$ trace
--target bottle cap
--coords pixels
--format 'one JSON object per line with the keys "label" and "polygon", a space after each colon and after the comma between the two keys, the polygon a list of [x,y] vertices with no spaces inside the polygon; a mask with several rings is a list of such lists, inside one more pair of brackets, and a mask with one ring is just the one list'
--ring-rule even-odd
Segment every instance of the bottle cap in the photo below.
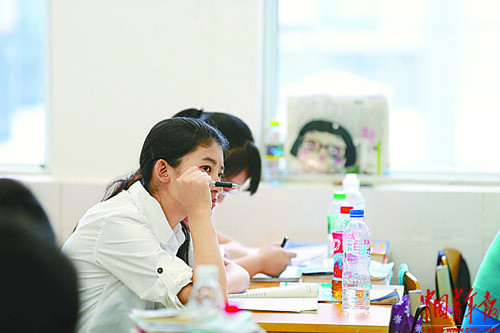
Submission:
{"label": "bottle cap", "polygon": [[342,182],[342,185],[345,192],[348,192],[348,190],[353,189],[357,189],[359,190],[360,183],[358,177],[357,179],[357,175],[352,173],[347,173],[349,174],[346,174]]}
{"label": "bottle cap", "polygon": [[354,209],[350,211],[350,217],[364,217],[364,210],[354,210]]}
{"label": "bottle cap", "polygon": [[346,198],[346,194],[343,192],[335,192],[333,195],[334,199],[337,199],[342,200]]}
{"label": "bottle cap", "polygon": [[352,206],[341,206],[341,209],[340,210],[341,214],[349,214],[350,212],[353,208]]}

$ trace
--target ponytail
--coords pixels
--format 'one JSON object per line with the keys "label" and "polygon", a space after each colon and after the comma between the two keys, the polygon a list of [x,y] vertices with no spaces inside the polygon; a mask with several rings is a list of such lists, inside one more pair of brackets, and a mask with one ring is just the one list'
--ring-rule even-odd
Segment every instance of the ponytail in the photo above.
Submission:
{"label": "ponytail", "polygon": [[115,196],[124,190],[128,190],[135,182],[139,180],[142,181],[142,175],[140,169],[126,177],[117,179],[108,184],[105,191],[104,195],[101,201],[105,201]]}
{"label": "ponytail", "polygon": [[190,238],[190,232],[188,227],[184,220],[180,222],[181,226],[182,229],[181,229],[185,237],[185,240],[178,250],[176,256],[182,260],[188,265],[189,265],[189,258]]}

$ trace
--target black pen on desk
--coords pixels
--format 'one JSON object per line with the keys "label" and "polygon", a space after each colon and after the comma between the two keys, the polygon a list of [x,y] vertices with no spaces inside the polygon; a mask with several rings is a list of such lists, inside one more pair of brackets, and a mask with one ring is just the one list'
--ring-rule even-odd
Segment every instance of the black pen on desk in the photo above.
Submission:
{"label": "black pen on desk", "polygon": [[281,244],[281,248],[284,248],[285,247],[287,243],[289,238],[286,236],[283,238],[283,240]]}
{"label": "black pen on desk", "polygon": [[238,186],[237,184],[230,182],[212,181],[212,187],[219,187],[226,188],[235,189],[239,188],[239,184]]}

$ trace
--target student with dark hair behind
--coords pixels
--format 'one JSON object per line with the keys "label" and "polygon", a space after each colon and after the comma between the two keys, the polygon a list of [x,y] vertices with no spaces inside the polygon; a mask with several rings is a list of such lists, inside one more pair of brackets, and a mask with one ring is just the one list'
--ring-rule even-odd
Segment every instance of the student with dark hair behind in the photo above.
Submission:
{"label": "student with dark hair behind", "polygon": [[2,332],[17,332],[21,333],[36,332],[66,333],[74,332],[77,323],[78,305],[77,280],[76,273],[70,262],[59,250],[55,245],[55,236],[46,214],[39,202],[29,189],[17,181],[10,179],[0,179],[0,283],[2,290],[0,305],[0,320]]}
{"label": "student with dark hair behind", "polygon": [[[232,182],[243,187],[243,190],[249,191],[252,195],[257,191],[261,177],[261,158],[250,129],[244,121],[234,115],[218,112],[206,112],[200,109],[191,108],[181,111],[172,117],[186,117],[200,119],[215,127],[225,136],[229,143],[228,152],[225,157],[225,167],[223,181]],[[273,276],[279,275],[287,266],[295,253],[282,249],[278,243],[265,246],[258,250],[247,248],[227,235],[217,232],[218,240],[224,250],[226,257],[246,269],[251,276],[261,272]],[[225,189],[219,194],[217,202],[221,203],[227,193],[233,193],[234,190]]]}
{"label": "student with dark hair behind", "polygon": [[44,210],[37,199],[28,188],[16,180],[5,178],[0,178],[0,215],[6,214],[10,214],[21,217],[25,217],[19,219],[19,223],[25,223],[27,228],[33,230],[36,235],[42,239],[52,244],[55,244],[55,235],[48,218]]}
{"label": "student with dark hair behind", "polygon": [[47,333],[70,333],[75,331],[77,321],[78,307],[77,278],[76,274],[69,260],[52,244],[48,244],[26,226],[29,222],[24,221],[25,217],[21,216],[15,219],[14,215],[3,214],[0,217],[0,283],[3,287],[0,304],[0,320],[2,332],[30,333],[34,332]]}
{"label": "student with dark hair behind", "polygon": [[[127,332],[131,329],[128,314],[132,308],[145,309],[160,307],[180,308],[188,301],[192,288],[193,273],[201,263],[218,266],[218,279],[223,293],[244,291],[248,287],[249,275],[244,269],[232,263],[224,265],[211,219],[211,211],[222,188],[212,186],[212,181],[219,181],[224,169],[224,153],[227,143],[219,131],[201,120],[184,118],[162,120],[152,128],[144,141],[139,158],[140,169],[128,178],[111,184],[109,195],[101,202],[89,209],[79,222],[75,231],[65,243],[63,250],[73,261],[79,274],[81,303],[81,314],[78,330],[82,332]],[[189,230],[182,226],[181,221],[189,220]]]}

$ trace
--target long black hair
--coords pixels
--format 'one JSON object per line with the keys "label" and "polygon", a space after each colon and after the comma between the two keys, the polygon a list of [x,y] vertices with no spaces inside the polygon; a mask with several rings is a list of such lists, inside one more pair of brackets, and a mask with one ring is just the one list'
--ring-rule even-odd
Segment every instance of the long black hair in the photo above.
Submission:
{"label": "long black hair", "polygon": [[[113,197],[122,191],[128,189],[131,185],[137,181],[141,181],[145,189],[150,193],[150,188],[154,166],[159,159],[165,160],[170,166],[175,167],[179,165],[183,157],[194,150],[199,146],[208,147],[214,143],[218,143],[225,152],[227,148],[227,141],[223,135],[215,128],[201,120],[189,118],[173,118],[163,120],[156,124],[150,131],[145,140],[141,150],[140,159],[140,169],[125,178],[115,180],[107,186],[106,193],[103,200],[107,200]],[[190,239],[190,234],[187,225],[181,220],[182,231],[186,237],[185,241],[178,250],[177,256],[188,263],[188,254]]]}
{"label": "long black hair", "polygon": [[245,170],[251,182],[246,190],[253,194],[257,191],[261,177],[261,158],[251,131],[245,122],[236,116],[227,113],[215,112],[206,112],[201,109],[190,108],[182,111],[172,117],[186,117],[200,119],[215,127],[225,136],[229,143],[228,152],[225,157],[225,167],[224,176],[229,178],[236,175]]}
{"label": "long black hair", "polygon": [[353,165],[356,161],[356,150],[351,136],[347,130],[339,124],[335,122],[328,121],[322,120],[312,120],[304,125],[300,131],[290,151],[293,156],[297,156],[298,150],[302,143],[304,139],[304,135],[308,132],[313,131],[325,132],[333,134],[341,137],[346,145],[346,160],[345,167]]}
{"label": "long black hair", "polygon": [[214,142],[220,145],[224,151],[227,149],[227,141],[221,133],[215,128],[200,120],[188,118],[173,118],[160,121],[151,129],[145,140],[141,150],[140,159],[140,169],[125,178],[115,180],[107,186],[103,201],[110,199],[119,193],[123,190],[127,190],[132,184],[139,180],[141,181],[145,189],[149,192],[151,183],[153,169],[155,164],[159,159],[164,159],[171,167],[177,167],[185,155],[193,151],[199,146],[209,147]]}

